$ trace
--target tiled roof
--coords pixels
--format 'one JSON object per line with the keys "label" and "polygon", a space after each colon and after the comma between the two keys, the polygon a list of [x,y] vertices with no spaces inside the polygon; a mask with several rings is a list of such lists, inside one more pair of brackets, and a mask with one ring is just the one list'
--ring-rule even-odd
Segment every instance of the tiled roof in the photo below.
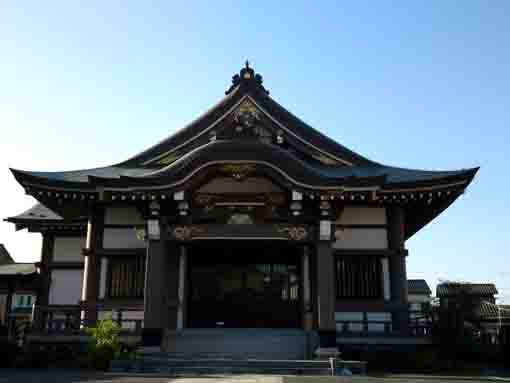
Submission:
{"label": "tiled roof", "polygon": [[406,282],[408,282],[408,294],[422,294],[429,295],[431,294],[431,290],[428,285],[426,281],[423,279],[410,279]]}
{"label": "tiled roof", "polygon": [[491,283],[443,283],[436,286],[436,295],[439,297],[454,296],[458,294],[461,290],[470,295],[479,296],[495,295],[499,293],[495,285]]}
{"label": "tiled roof", "polygon": [[[76,215],[86,214],[87,207],[71,202],[77,194],[93,199],[99,190],[130,190],[165,187],[174,188],[188,180],[188,176],[210,165],[240,161],[259,163],[277,176],[286,184],[290,181],[300,189],[344,188],[350,186],[370,186],[414,200],[414,190],[419,187],[423,191],[436,186],[447,189],[444,194],[438,190],[436,195],[442,197],[424,204],[434,193],[417,193],[415,202],[408,209],[412,211],[413,218],[405,226],[405,237],[408,238],[446,209],[471,182],[479,168],[448,171],[434,171],[400,168],[389,166],[370,160],[338,143],[311,127],[270,97],[261,82],[261,77],[250,68],[244,68],[234,76],[235,83],[226,96],[211,109],[185,127],[159,143],[125,161],[105,167],[59,172],[11,170],[15,178],[31,194],[67,219],[80,218]],[[253,116],[263,116],[261,130],[269,129],[269,141],[258,139],[244,140],[237,132],[237,114],[244,107],[253,109]],[[24,212],[21,216],[13,217],[8,220],[17,224],[17,228],[23,228],[29,218]],[[278,137],[285,139],[285,145],[278,145]],[[65,209],[63,204],[73,204],[74,209]],[[69,198],[66,203],[60,197],[60,190],[64,190],[63,199]],[[254,125],[253,133],[260,128]],[[47,191],[47,199],[43,190]]]}
{"label": "tiled roof", "polygon": [[7,221],[11,222],[34,221],[60,221],[64,219],[62,217],[45,206],[39,203],[37,203],[29,209],[22,213],[18,215],[11,217],[7,218]]}
{"label": "tiled roof", "polygon": [[479,314],[482,319],[486,319],[505,318],[510,318],[510,309],[506,309],[493,303],[485,301],[482,301],[479,307]]}

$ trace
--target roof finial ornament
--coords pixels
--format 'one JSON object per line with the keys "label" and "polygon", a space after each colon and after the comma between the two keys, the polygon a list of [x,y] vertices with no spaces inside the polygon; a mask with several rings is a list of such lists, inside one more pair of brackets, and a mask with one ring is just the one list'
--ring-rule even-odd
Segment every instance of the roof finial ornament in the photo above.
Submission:
{"label": "roof finial ornament", "polygon": [[245,65],[241,70],[239,74],[234,75],[232,78],[232,86],[224,93],[228,94],[230,93],[241,84],[245,84],[251,86],[255,86],[263,90],[266,94],[270,93],[262,86],[263,80],[262,76],[260,74],[256,74],[252,67],[250,67],[250,62],[246,59]]}

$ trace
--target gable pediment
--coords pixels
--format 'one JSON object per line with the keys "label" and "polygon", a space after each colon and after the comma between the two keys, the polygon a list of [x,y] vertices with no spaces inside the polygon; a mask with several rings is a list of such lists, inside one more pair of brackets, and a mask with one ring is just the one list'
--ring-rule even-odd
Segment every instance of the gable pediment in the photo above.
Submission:
{"label": "gable pediment", "polygon": [[196,148],[213,141],[220,140],[251,140],[261,142],[268,145],[275,145],[290,152],[297,157],[312,164],[331,166],[344,166],[353,165],[349,161],[341,159],[326,151],[322,150],[294,132],[263,108],[249,95],[245,96],[222,116],[208,127],[202,130],[183,144],[153,158],[147,161],[144,165],[154,165],[165,166],[169,165]]}

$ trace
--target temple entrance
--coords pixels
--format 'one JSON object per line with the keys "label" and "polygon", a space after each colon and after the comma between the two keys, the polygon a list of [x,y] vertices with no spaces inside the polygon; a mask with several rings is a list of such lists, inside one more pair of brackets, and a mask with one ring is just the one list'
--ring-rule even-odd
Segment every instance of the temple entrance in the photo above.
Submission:
{"label": "temple entrance", "polygon": [[300,271],[300,253],[298,247],[272,243],[222,241],[191,246],[189,252],[189,277],[187,309],[187,327],[192,328],[301,328]]}

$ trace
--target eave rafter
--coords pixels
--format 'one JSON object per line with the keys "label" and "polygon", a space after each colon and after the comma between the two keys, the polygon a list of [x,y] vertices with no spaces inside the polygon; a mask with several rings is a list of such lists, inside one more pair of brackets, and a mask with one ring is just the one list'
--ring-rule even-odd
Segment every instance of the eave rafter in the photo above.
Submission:
{"label": "eave rafter", "polygon": [[[333,186],[329,187],[306,188],[299,185],[292,185],[294,190],[298,190],[310,199],[333,200],[346,203],[350,202],[384,204],[401,204],[424,203],[431,204],[433,200],[448,198],[462,194],[469,181],[465,181],[431,186],[391,189],[382,189],[379,185],[362,187]],[[178,189],[174,185],[160,186],[156,189],[140,187],[135,189],[110,188],[102,188],[96,191],[63,190],[59,188],[52,190],[45,186],[43,190],[33,186],[25,188],[26,193],[33,196],[37,199],[45,198],[66,203],[95,202],[93,201],[108,202],[161,201],[174,200],[174,194],[180,190],[187,190],[186,184],[181,184]]]}

